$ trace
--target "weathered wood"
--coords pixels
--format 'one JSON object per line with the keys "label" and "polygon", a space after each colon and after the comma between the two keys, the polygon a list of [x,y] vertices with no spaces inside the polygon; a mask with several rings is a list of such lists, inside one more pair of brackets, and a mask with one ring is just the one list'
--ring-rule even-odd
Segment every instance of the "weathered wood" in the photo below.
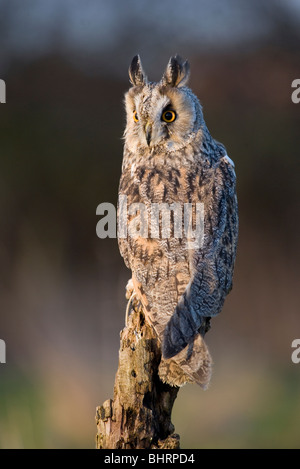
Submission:
{"label": "weathered wood", "polygon": [[144,313],[140,309],[133,312],[129,318],[128,325],[121,332],[121,339],[119,355],[119,364],[114,387],[114,398],[105,401],[96,411],[96,419],[98,431],[96,442],[97,449],[139,449],[143,448],[154,449],[162,448],[171,449],[179,448],[179,435],[174,433],[174,427],[171,421],[171,413],[179,388],[162,383],[159,378],[158,371],[161,355],[159,343],[152,328],[145,320]]}

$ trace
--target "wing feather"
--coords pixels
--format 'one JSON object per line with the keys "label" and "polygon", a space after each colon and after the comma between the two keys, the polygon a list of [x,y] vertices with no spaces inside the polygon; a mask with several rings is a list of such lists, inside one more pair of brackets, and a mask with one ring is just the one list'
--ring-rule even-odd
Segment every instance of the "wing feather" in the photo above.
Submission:
{"label": "wing feather", "polygon": [[204,246],[193,254],[193,276],[177,305],[174,313],[165,328],[164,332],[162,349],[164,358],[170,358],[176,355],[193,340],[194,336],[199,332],[204,335],[210,318],[216,315],[221,311],[226,296],[232,288],[232,281],[238,234],[238,216],[236,190],[236,179],[234,170],[230,162],[223,157],[212,175],[213,181],[205,183],[212,187],[211,193],[207,195],[204,208],[205,212],[204,225]]}

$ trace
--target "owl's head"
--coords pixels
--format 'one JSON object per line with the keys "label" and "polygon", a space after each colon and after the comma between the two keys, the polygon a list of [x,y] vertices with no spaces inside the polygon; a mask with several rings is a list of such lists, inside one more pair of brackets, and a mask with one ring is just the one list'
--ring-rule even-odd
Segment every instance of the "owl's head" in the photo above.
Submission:
{"label": "owl's head", "polygon": [[146,149],[151,150],[169,152],[183,148],[193,139],[200,128],[203,120],[201,105],[196,97],[186,85],[189,77],[189,65],[187,61],[183,61],[179,56],[171,57],[161,80],[157,83],[149,82],[145,73],[139,56],[134,56],[129,69],[129,75],[132,86],[126,94],[125,99],[127,122],[125,132],[125,141],[127,146],[131,151],[144,153]]}

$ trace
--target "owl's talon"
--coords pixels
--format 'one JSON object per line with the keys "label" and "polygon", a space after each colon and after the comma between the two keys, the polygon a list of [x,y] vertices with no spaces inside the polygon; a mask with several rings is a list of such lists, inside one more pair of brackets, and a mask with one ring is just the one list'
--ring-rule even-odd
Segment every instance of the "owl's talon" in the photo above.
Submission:
{"label": "owl's talon", "polygon": [[131,306],[134,308],[137,306],[137,301],[133,302],[134,299],[137,299],[136,293],[134,289],[134,286],[132,278],[128,280],[126,287],[126,295],[125,293],[126,298],[128,301],[126,309],[125,320],[125,324],[126,328],[128,324],[128,319]]}
{"label": "owl's talon", "polygon": [[132,278],[128,280],[126,287],[126,291],[125,296],[127,300],[129,300],[134,292],[134,287],[133,283]]}
{"label": "owl's talon", "polygon": [[125,324],[126,328],[128,324],[128,319],[130,308],[132,304],[132,302],[133,300],[136,295],[136,294],[134,291],[131,295],[131,296],[128,301],[126,309],[125,320]]}

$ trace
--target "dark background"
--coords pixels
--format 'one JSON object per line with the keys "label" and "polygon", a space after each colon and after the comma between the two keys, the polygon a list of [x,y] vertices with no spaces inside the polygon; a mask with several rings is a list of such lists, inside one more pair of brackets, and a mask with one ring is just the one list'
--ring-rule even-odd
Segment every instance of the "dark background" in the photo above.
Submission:
{"label": "dark background", "polygon": [[291,362],[292,340],[300,337],[299,298],[300,105],[291,101],[291,82],[300,76],[300,0],[210,1],[86,0],[0,0],[0,78],[7,82],[7,104],[0,104],[0,338],[6,341],[8,363],[0,365],[0,448],[93,448],[96,430],[94,418],[96,406],[112,395],[118,356],[119,332],[123,327],[126,303],[124,289],[130,274],[124,265],[115,239],[100,240],[96,235],[96,207],[102,202],[116,203],[122,156],[122,135],[125,120],[122,99],[129,85],[127,70],[133,55],[139,53],[151,81],[160,78],[170,56],[178,53],[189,60],[191,67],[190,85],[202,103],[207,124],[213,136],[224,143],[236,165],[240,218],[240,235],[233,289],[220,316],[214,320],[207,341],[215,363],[212,382],[208,392],[190,384],[180,391],[173,413],[173,420],[184,448],[219,447],[300,447],[299,427],[300,411],[300,366]]}

